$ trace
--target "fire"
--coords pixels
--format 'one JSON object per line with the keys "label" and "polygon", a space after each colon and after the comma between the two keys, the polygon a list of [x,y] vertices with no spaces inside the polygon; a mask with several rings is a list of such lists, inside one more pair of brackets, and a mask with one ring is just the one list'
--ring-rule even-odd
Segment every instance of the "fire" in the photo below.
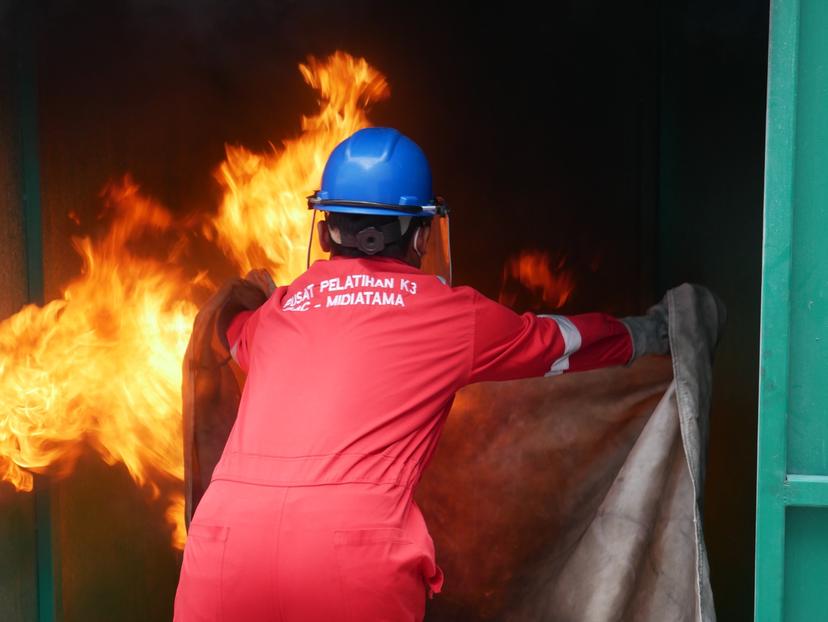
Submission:
{"label": "fire", "polygon": [[83,261],[83,273],[66,287],[62,297],[42,307],[29,305],[0,325],[0,413],[0,476],[22,490],[32,490],[32,476],[28,471],[68,474],[85,441],[97,451],[108,464],[123,463],[137,484],[147,485],[154,496],[158,495],[157,477],[183,479],[180,419],[181,362],[196,309],[180,296],[185,282],[179,270],[166,261],[132,254],[127,243],[143,235],[167,231],[173,223],[170,214],[156,203],[139,195],[137,186],[128,180],[105,189],[105,199],[115,215],[111,228],[99,242],[86,237],[72,240]]}
{"label": "fire", "polygon": [[[108,464],[123,463],[136,483],[158,497],[162,482],[183,481],[181,413],[181,364],[197,309],[192,302],[194,287],[213,287],[204,271],[189,280],[177,262],[185,239],[167,209],[140,194],[137,185],[129,180],[108,186],[103,195],[116,216],[110,229],[102,239],[78,238],[74,243],[83,260],[83,273],[66,286],[62,297],[41,307],[30,305],[0,324],[0,477],[22,492],[33,489],[32,472],[67,475],[85,445],[93,447]],[[241,147],[226,147],[227,158],[215,173],[225,193],[216,216],[208,220],[203,232],[234,260],[241,274],[252,268],[268,268],[279,283],[292,280],[304,270],[311,217],[304,198],[319,186],[324,162],[335,145],[359,128],[368,126],[366,107],[390,95],[386,79],[365,61],[338,51],[324,62],[313,59],[298,67],[306,83],[320,93],[320,112],[301,121],[302,133],[268,154],[255,154]],[[158,239],[165,233],[175,239],[163,258],[144,257],[130,251],[130,244],[149,234]],[[184,547],[183,495],[178,493],[167,499],[167,517],[174,527],[173,546]]]}
{"label": "fire", "polygon": [[499,297],[500,302],[508,306],[514,306],[519,302],[527,302],[532,309],[556,309],[562,307],[569,299],[574,289],[574,276],[565,266],[565,257],[561,257],[553,262],[548,252],[532,250],[524,250],[515,256],[510,258],[504,266],[501,290]]}
{"label": "fire", "polygon": [[[318,187],[327,157],[337,144],[354,132],[369,125],[365,111],[368,106],[389,96],[390,92],[386,79],[363,59],[357,59],[338,51],[324,63],[312,58],[299,68],[306,83],[321,93],[321,110],[314,116],[302,118],[302,133],[300,137],[284,141],[282,149],[268,154],[255,154],[241,147],[227,146],[227,159],[217,170],[217,177],[224,189],[224,197],[217,216],[212,223],[219,244],[236,262],[243,274],[254,268],[267,268],[277,282],[288,282],[305,270],[307,256],[307,244],[312,218],[305,198]],[[315,247],[312,255],[319,258],[322,249]]]}

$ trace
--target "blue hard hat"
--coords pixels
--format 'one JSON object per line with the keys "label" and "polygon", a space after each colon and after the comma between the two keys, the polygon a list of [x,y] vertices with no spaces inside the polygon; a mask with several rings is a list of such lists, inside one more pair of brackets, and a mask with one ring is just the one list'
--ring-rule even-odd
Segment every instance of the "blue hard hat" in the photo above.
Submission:
{"label": "blue hard hat", "polygon": [[431,171],[425,154],[418,145],[395,129],[374,127],[359,130],[337,146],[328,158],[323,174],[321,189],[309,198],[309,207],[329,212],[399,216],[430,217],[438,213],[445,213],[444,203],[433,196]]}

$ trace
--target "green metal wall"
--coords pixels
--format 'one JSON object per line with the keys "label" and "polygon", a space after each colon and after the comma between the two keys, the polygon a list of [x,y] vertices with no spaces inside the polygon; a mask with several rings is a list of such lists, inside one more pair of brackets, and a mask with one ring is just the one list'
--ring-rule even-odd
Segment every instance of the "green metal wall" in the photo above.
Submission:
{"label": "green metal wall", "polygon": [[[5,319],[27,302],[26,256],[24,238],[24,221],[21,206],[20,151],[17,112],[15,101],[15,60],[12,54],[12,30],[7,23],[0,21],[0,320]],[[18,494],[8,484],[0,484],[0,591],[0,619],[14,622],[35,620],[37,615],[35,501],[33,495]]]}
{"label": "green metal wall", "polygon": [[828,598],[828,248],[825,243],[828,232],[828,3],[823,0],[774,0],[772,7],[767,129],[765,222],[762,303],[756,554],[756,620],[761,622],[826,620]]}
{"label": "green metal wall", "polygon": [[[31,5],[20,4],[0,12],[0,37],[0,293],[0,319],[6,318],[26,303],[42,301],[43,289],[40,234],[39,173],[37,163],[37,143],[33,46],[30,39],[32,20]],[[50,491],[47,481],[37,477],[35,494],[17,494],[7,483],[0,484],[0,584],[0,617],[4,620],[40,620],[45,622],[53,619],[53,581],[51,529]]]}

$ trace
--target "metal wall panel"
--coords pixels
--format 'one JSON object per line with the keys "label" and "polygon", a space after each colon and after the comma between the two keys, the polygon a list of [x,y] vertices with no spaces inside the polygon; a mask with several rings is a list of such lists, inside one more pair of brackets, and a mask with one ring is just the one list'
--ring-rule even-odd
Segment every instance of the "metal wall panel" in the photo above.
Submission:
{"label": "metal wall panel", "polygon": [[775,0],[772,5],[766,156],[765,234],[763,266],[757,508],[756,620],[768,622],[824,619],[828,568],[825,560],[828,506],[828,278],[828,175],[828,4],[821,0]]}
{"label": "metal wall panel", "polygon": [[[15,85],[17,74],[17,56],[13,53],[16,41],[12,20],[12,12],[0,6],[0,321],[4,320],[28,301],[28,294],[20,156],[19,109],[17,101],[18,90]],[[18,493],[8,484],[0,482],[0,593],[0,619],[10,622],[29,622],[37,617],[37,600],[35,498],[32,494]]]}

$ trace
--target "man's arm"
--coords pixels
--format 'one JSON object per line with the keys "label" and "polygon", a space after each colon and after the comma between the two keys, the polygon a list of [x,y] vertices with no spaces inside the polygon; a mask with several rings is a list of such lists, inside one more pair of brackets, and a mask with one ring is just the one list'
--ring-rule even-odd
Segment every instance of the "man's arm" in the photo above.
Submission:
{"label": "man's arm", "polygon": [[663,316],[644,316],[641,321],[628,323],[603,313],[589,313],[569,316],[553,315],[520,314],[475,292],[473,296],[474,322],[472,357],[468,382],[525,378],[557,375],[563,373],[629,364],[636,358],[646,353],[667,353],[661,341],[650,339],[653,333],[661,330],[659,322],[663,319],[666,327],[666,310]]}

